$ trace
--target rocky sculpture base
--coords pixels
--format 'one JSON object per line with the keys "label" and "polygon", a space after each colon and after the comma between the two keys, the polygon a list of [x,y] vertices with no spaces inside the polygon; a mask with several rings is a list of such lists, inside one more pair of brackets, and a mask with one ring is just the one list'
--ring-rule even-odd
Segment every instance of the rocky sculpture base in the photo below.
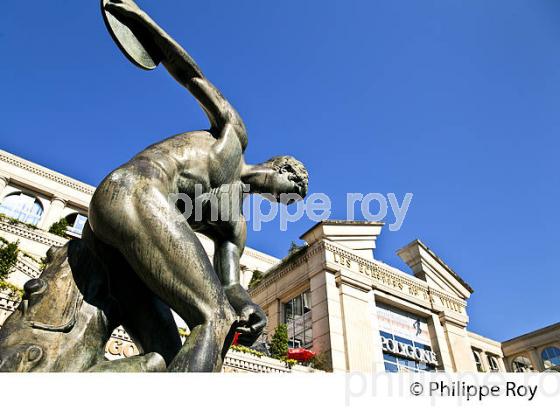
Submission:
{"label": "rocky sculpture base", "polygon": [[48,264],[40,278],[30,280],[25,285],[23,299],[17,311],[10,316],[0,331],[0,372],[58,372],[62,371],[71,372],[96,371],[127,372],[165,371],[165,362],[159,354],[153,353],[109,362],[104,356],[106,343],[109,339],[114,328],[118,325],[115,321],[117,307],[115,302],[109,295],[107,277],[103,268],[81,240],[72,240],[62,247],[52,247],[49,251],[47,257]]}

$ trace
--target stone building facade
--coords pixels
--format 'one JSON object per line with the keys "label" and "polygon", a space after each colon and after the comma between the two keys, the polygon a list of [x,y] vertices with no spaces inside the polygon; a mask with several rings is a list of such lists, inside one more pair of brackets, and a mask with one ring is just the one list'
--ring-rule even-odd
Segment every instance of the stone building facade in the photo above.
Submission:
{"label": "stone building facade", "polygon": [[[416,240],[396,252],[410,268],[412,275],[375,259],[376,242],[384,224],[343,221],[322,221],[301,236],[307,245],[293,252],[268,272],[264,279],[250,291],[251,297],[267,311],[271,330],[280,323],[287,323],[292,345],[310,348],[323,357],[335,372],[360,371],[364,372],[395,371],[415,372],[426,371],[469,372],[542,371],[560,364],[560,324],[530,334],[503,344],[469,331],[468,300],[474,290],[425,244]],[[527,355],[535,363],[541,360],[541,365],[526,369],[512,366],[512,355]],[[534,347],[531,352],[518,353],[529,345]]]}
{"label": "stone building facade", "polygon": [[504,355],[505,364],[508,371],[521,372],[537,371],[539,372],[551,370],[560,371],[560,322],[556,324],[525,334],[509,340],[502,343],[502,348]]}

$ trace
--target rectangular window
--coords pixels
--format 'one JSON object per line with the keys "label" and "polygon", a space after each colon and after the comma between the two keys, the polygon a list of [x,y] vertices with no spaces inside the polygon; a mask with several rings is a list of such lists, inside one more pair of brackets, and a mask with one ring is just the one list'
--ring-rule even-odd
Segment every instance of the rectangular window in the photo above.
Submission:
{"label": "rectangular window", "polygon": [[284,304],[284,322],[286,323],[288,330],[289,343],[290,347],[299,347],[308,348],[312,346],[313,339],[312,326],[311,304],[310,293],[311,292],[307,291]]}
{"label": "rectangular window", "polygon": [[396,364],[385,362],[385,370],[388,372],[399,372],[399,368]]}

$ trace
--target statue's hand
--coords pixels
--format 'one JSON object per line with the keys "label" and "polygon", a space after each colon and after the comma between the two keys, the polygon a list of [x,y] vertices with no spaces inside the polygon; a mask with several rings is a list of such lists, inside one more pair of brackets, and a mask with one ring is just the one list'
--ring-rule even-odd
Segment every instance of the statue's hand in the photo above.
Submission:
{"label": "statue's hand", "polygon": [[241,345],[250,346],[255,342],[262,332],[267,324],[267,318],[265,313],[260,307],[251,300],[246,290],[239,285],[235,285],[226,290],[226,294],[231,305],[234,309],[239,317],[237,325],[237,330],[240,334],[238,341]]}
{"label": "statue's hand", "polygon": [[132,0],[110,0],[106,3],[105,8],[106,10],[118,16],[137,19],[139,18],[143,18],[145,14],[143,10]]}
{"label": "statue's hand", "polygon": [[257,305],[252,303],[245,306],[240,313],[239,326],[237,330],[240,334],[237,342],[248,347],[252,346],[261,334],[265,327],[268,321],[265,312]]}

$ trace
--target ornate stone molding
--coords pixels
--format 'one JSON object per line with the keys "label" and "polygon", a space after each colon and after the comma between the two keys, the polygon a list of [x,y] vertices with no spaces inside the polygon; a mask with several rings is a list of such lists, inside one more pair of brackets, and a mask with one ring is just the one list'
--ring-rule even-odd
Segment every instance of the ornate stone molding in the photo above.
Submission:
{"label": "ornate stone molding", "polygon": [[[313,256],[322,251],[330,251],[333,255],[335,264],[347,269],[352,269],[373,279],[373,286],[385,286],[407,294],[428,304],[433,308],[445,308],[465,316],[466,302],[462,300],[434,289],[419,279],[411,276],[379,261],[365,259],[328,241],[319,241],[309,247],[303,248],[297,253],[280,262],[277,266],[271,269],[259,285],[250,291],[250,295],[257,295],[266,289],[269,285],[278,280],[287,273],[310,260]],[[327,268],[327,260],[324,267]]]}
{"label": "ornate stone molding", "polygon": [[330,243],[326,243],[325,249],[339,255],[343,255],[346,261],[353,261],[358,264],[360,273],[364,273],[383,285],[391,287],[401,291],[406,291],[412,296],[429,301],[433,305],[437,296],[443,307],[454,311],[458,313],[465,314],[466,302],[460,299],[437,290],[424,283],[421,283],[420,279],[414,278],[389,266],[377,261],[372,261],[362,258],[336,246]]}
{"label": "ornate stone molding", "polygon": [[460,299],[456,298],[434,289],[430,287],[429,290],[432,299],[432,303],[434,303],[433,297],[436,297],[440,299],[442,305],[447,308],[462,314],[465,314],[465,310],[467,303]]}
{"label": "ornate stone molding", "polygon": [[341,285],[346,285],[366,293],[372,290],[372,285],[371,278],[356,273],[345,269],[342,269],[335,274],[335,282],[339,288]]}
{"label": "ornate stone molding", "polygon": [[263,357],[261,358],[246,353],[231,351],[230,349],[224,361],[224,372],[239,372],[262,373],[290,373],[291,371],[286,365],[273,359]]}
{"label": "ornate stone molding", "polygon": [[86,184],[70,178],[36,165],[0,150],[0,161],[4,162],[30,172],[34,174],[45,178],[78,191],[92,196],[96,188]]}
{"label": "ornate stone molding", "polygon": [[17,261],[16,264],[16,269],[23,273],[30,278],[36,278],[40,276],[41,272],[39,268],[35,266],[24,258],[25,257],[19,256]]}
{"label": "ornate stone molding", "polygon": [[287,367],[286,364],[280,361],[266,356],[258,357],[253,355],[232,350],[229,350],[225,359],[223,372],[239,372],[262,373],[311,373],[318,372],[317,370],[302,366],[296,365],[291,368]]}
{"label": "ornate stone molding", "polygon": [[0,231],[2,231],[16,235],[26,239],[32,240],[45,245],[52,246],[62,246],[68,241],[65,239],[57,236],[44,231],[39,228],[33,229],[24,225],[18,224],[12,224],[8,222],[4,221],[0,221]]}
{"label": "ornate stone molding", "polygon": [[268,256],[258,251],[251,248],[245,248],[244,253],[244,254],[267,263],[274,265],[278,264],[279,260],[273,257]]}
{"label": "ornate stone molding", "polygon": [[414,278],[407,274],[378,261],[365,259],[331,243],[325,243],[325,250],[335,253],[344,257],[344,261],[354,261],[358,266],[359,272],[378,280],[388,285],[402,289],[403,289],[405,284],[410,287],[416,287],[420,291],[427,293],[429,289],[427,284],[423,283],[418,279]]}
{"label": "ornate stone molding", "polygon": [[16,310],[19,304],[19,300],[14,299],[5,294],[4,292],[0,291],[0,308],[1,310],[5,310],[9,312],[12,312]]}
{"label": "ornate stone molding", "polygon": [[65,199],[57,195],[54,195],[51,200],[51,207],[54,202],[60,202],[64,208],[66,205],[68,201]]}
{"label": "ornate stone molding", "polygon": [[292,255],[284,259],[277,265],[267,272],[263,280],[254,288],[249,291],[250,295],[255,295],[263,291],[269,285],[283,276],[288,272],[307,262],[315,255],[324,249],[324,242],[318,242],[311,246],[304,247]]}

